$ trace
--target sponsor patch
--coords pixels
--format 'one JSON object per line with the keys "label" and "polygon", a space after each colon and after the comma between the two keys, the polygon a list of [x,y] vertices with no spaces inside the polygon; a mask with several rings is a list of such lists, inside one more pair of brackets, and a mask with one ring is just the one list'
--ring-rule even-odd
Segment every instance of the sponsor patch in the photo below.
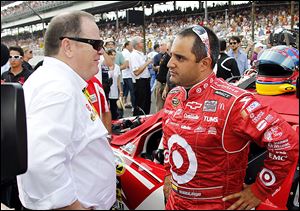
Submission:
{"label": "sponsor patch", "polygon": [[180,101],[179,101],[177,97],[174,97],[172,100],[172,105],[176,107],[178,106]]}
{"label": "sponsor patch", "polygon": [[190,126],[182,125],[181,124],[181,128],[185,130],[191,130],[191,127]]}
{"label": "sponsor patch", "polygon": [[267,121],[264,120],[260,121],[257,125],[257,127],[256,127],[258,131],[262,131],[267,125]]}
{"label": "sponsor patch", "polygon": [[215,135],[217,135],[217,131],[215,127],[209,127],[208,132],[208,134]]}
{"label": "sponsor patch", "polygon": [[217,101],[213,100],[207,100],[209,101],[205,101],[204,104],[203,111],[208,112],[216,112],[217,108]]}
{"label": "sponsor patch", "polygon": [[250,116],[250,117],[255,124],[258,122],[265,113],[262,111],[261,111],[255,116],[252,112]]}
{"label": "sponsor patch", "polygon": [[246,110],[250,113],[260,106],[260,103],[256,101],[255,101],[251,103],[246,109]]}
{"label": "sponsor patch", "polygon": [[242,110],[241,113],[242,118],[247,119],[248,113],[244,110]]}
{"label": "sponsor patch", "polygon": [[185,119],[198,120],[199,118],[199,116],[195,114],[189,114],[185,113],[184,116]]}
{"label": "sponsor patch", "polygon": [[219,103],[219,107],[218,105],[219,110],[225,110],[225,106],[224,103]]}
{"label": "sponsor patch", "polygon": [[180,115],[181,114],[183,110],[181,109],[177,109],[174,114],[174,118],[176,115]]}
{"label": "sponsor patch", "polygon": [[283,140],[271,143],[268,143],[268,149],[271,150],[279,151],[286,150],[290,149],[291,146],[289,142],[288,143],[288,139],[284,139],[286,140]]}
{"label": "sponsor patch", "polygon": [[97,99],[96,94],[92,94],[91,96],[90,94],[90,99],[92,103],[98,102],[97,101]]}
{"label": "sponsor patch", "polygon": [[86,108],[89,109],[87,110],[91,112],[91,108],[89,104],[86,104]]}
{"label": "sponsor patch", "polygon": [[214,93],[227,99],[231,98],[232,95],[226,92],[220,90],[216,90]]}
{"label": "sponsor patch", "polygon": [[270,152],[269,153],[269,158],[273,160],[281,161],[285,161],[287,157],[287,155],[277,155]]}
{"label": "sponsor patch", "polygon": [[191,101],[193,102],[189,102],[185,105],[188,107],[193,110],[200,109],[202,107],[202,103],[197,103],[199,102]]}
{"label": "sponsor patch", "polygon": [[169,114],[170,115],[174,113],[174,111],[166,109],[164,109],[164,113]]}
{"label": "sponsor patch", "polygon": [[283,134],[283,133],[282,129],[278,126],[274,126],[270,128],[264,133],[264,137],[268,142],[279,139]]}
{"label": "sponsor patch", "polygon": [[206,128],[204,128],[200,126],[198,126],[194,131],[194,132],[203,133],[206,131]]}
{"label": "sponsor patch", "polygon": [[218,117],[214,117],[204,116],[204,121],[209,122],[213,122],[217,123],[218,121]]}
{"label": "sponsor patch", "polygon": [[263,184],[268,187],[269,186],[273,185],[276,181],[275,175],[274,174],[271,170],[264,168],[262,168],[264,169],[260,172],[259,177]]}

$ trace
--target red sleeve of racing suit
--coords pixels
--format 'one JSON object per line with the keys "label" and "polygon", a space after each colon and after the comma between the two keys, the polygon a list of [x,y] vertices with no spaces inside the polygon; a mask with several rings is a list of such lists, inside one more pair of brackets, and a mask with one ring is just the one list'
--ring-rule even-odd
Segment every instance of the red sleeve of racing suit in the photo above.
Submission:
{"label": "red sleeve of racing suit", "polygon": [[229,117],[229,125],[233,126],[233,132],[239,135],[240,137],[255,141],[259,145],[265,147],[268,151],[268,155],[264,162],[264,166],[258,175],[255,182],[251,188],[256,197],[263,201],[277,189],[285,179],[294,163],[298,161],[299,143],[299,137],[296,132],[283,118],[268,106],[261,104],[253,95],[242,97],[236,101],[232,111]]}
{"label": "red sleeve of racing suit", "polygon": [[167,120],[168,122],[168,117],[171,113],[172,111],[170,104],[171,99],[170,94],[169,94],[166,99],[163,110],[162,122],[163,134],[162,139],[163,139],[164,157],[164,167],[166,171],[165,174],[165,176],[171,175],[170,168],[171,167],[169,161],[169,153],[168,144],[168,140],[165,128],[166,122]]}

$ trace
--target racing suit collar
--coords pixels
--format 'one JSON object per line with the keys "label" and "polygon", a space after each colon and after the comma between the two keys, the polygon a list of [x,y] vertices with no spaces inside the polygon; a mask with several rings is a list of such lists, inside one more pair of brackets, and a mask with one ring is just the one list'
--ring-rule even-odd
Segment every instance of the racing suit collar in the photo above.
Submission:
{"label": "racing suit collar", "polygon": [[190,89],[186,95],[186,99],[189,98],[193,98],[199,96],[200,94],[201,96],[204,91],[205,90],[213,83],[216,77],[215,73],[213,71],[207,78],[200,82],[196,84],[191,88]]}

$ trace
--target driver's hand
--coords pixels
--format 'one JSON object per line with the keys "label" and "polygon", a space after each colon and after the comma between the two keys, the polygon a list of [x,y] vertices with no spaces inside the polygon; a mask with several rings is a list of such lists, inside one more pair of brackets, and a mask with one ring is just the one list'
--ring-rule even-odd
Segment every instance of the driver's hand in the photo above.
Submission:
{"label": "driver's hand", "polygon": [[251,190],[251,185],[248,185],[244,184],[244,188],[241,192],[232,194],[223,198],[223,201],[225,201],[236,198],[237,200],[235,203],[230,206],[227,210],[250,210],[258,206],[261,202],[261,200],[256,197]]}
{"label": "driver's hand", "polygon": [[171,184],[171,175],[169,175],[165,177],[163,190],[164,194],[164,195],[166,199],[167,200],[171,192],[172,187]]}

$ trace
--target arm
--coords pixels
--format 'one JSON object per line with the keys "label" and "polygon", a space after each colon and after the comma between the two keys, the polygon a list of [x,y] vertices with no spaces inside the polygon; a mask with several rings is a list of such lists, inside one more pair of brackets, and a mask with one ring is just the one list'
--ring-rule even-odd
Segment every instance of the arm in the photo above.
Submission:
{"label": "arm", "polygon": [[235,59],[233,58],[229,60],[230,61],[227,61],[231,63],[230,67],[232,68],[230,68],[233,76],[240,76],[240,71],[239,71],[237,63]]}
{"label": "arm", "polygon": [[268,106],[264,105],[259,102],[252,96],[247,96],[236,102],[233,112],[238,115],[231,115],[231,121],[234,133],[248,140],[253,140],[260,146],[265,146],[268,152],[268,157],[264,160],[264,164],[262,170],[258,175],[254,184],[246,188],[239,193],[233,194],[224,198],[226,200],[234,198],[238,198],[240,199],[229,208],[233,209],[239,207],[243,209],[247,208],[244,206],[251,206],[246,209],[255,207],[262,201],[266,200],[285,180],[289,172],[298,160],[299,145],[298,144],[299,138],[296,132],[292,128],[280,115],[275,112]]}
{"label": "arm", "polygon": [[148,60],[146,63],[134,70],[133,71],[134,75],[137,76],[141,74],[144,70],[152,61],[153,60]]}
{"label": "arm", "polygon": [[108,66],[113,66],[114,63],[113,62],[112,58],[107,54],[105,50],[102,49],[101,52],[102,56],[103,54],[105,64]]}
{"label": "arm", "polygon": [[104,125],[108,131],[108,134],[112,134],[112,123],[111,112],[109,111],[105,112],[102,114],[102,121]]}
{"label": "arm", "polygon": [[121,75],[119,75],[117,81],[118,88],[119,92],[119,96],[122,97],[123,97],[123,91],[121,83]]}

